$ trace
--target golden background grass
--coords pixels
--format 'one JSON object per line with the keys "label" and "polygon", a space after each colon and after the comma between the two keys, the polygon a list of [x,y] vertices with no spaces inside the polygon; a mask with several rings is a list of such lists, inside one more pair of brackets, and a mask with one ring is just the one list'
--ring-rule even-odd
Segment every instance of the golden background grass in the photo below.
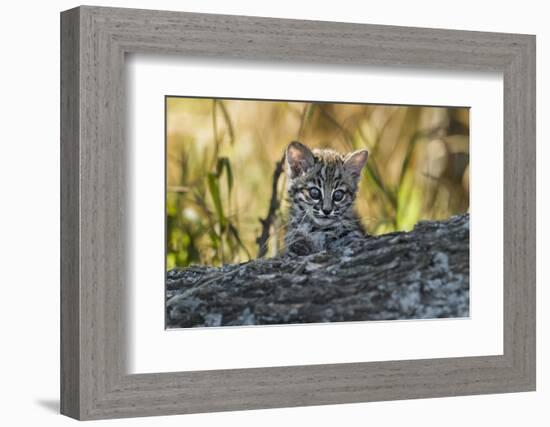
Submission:
{"label": "golden background grass", "polygon": [[[469,206],[469,108],[323,103],[166,97],[167,169],[167,268],[182,267],[192,264],[208,264],[215,265],[245,261],[258,255],[257,239],[261,232],[260,218],[265,218],[268,211],[275,165],[282,158],[286,145],[293,140],[298,140],[312,148],[331,148],[345,153],[363,147],[369,150],[369,159],[361,179],[356,209],[369,233],[380,234],[398,230],[410,230],[419,220],[442,219],[467,211]],[[272,256],[281,249],[286,210],[284,198],[286,181],[283,173],[277,183],[277,199],[283,199],[270,227],[267,256]]]}

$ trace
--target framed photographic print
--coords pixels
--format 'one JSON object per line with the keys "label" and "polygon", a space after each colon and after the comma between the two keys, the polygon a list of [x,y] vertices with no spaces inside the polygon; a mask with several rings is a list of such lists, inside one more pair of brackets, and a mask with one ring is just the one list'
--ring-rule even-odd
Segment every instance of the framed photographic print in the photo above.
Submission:
{"label": "framed photographic print", "polygon": [[113,418],[535,390],[535,36],[82,6],[61,14],[61,200],[61,412],[76,419]]}
{"label": "framed photographic print", "polygon": [[[166,96],[166,159],[167,327],[230,326],[324,322],[469,317],[469,234],[468,201],[469,109],[465,107],[406,106],[296,101],[206,98]],[[428,224],[406,234],[395,231],[411,230],[420,218],[447,218],[457,214],[451,221]],[[312,149],[295,139],[314,142],[322,147]]]}

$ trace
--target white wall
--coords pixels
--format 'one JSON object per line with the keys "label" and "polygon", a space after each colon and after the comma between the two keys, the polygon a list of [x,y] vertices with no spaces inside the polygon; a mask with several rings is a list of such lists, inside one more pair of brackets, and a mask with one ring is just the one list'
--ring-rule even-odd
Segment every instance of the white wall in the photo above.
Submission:
{"label": "white wall", "polygon": [[[3,60],[0,69],[1,134],[0,153],[0,273],[2,338],[0,388],[2,406],[0,417],[3,425],[67,425],[72,421],[58,415],[59,296],[59,11],[76,6],[77,2],[60,0],[47,2],[4,2],[2,9],[1,39]],[[502,426],[530,425],[541,426],[550,424],[550,373],[547,362],[550,337],[546,324],[549,320],[548,291],[542,287],[550,278],[543,264],[549,255],[548,238],[549,194],[544,184],[550,177],[549,169],[544,167],[543,159],[549,160],[549,147],[542,142],[549,139],[549,125],[542,120],[550,115],[548,83],[550,72],[550,30],[544,2],[527,0],[521,2],[441,1],[374,1],[340,0],[336,2],[260,1],[255,0],[121,1],[95,1],[99,5],[310,19],[537,34],[538,76],[538,248],[538,345],[538,392],[527,393],[284,409],[110,421],[111,425],[186,425],[190,426],[239,425],[348,425],[467,426],[480,423]]]}

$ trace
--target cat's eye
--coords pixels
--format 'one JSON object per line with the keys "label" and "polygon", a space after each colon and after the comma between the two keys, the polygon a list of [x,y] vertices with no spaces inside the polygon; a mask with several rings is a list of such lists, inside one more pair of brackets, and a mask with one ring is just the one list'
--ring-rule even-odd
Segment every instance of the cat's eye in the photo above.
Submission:
{"label": "cat's eye", "polygon": [[315,200],[319,200],[321,197],[321,192],[318,188],[314,187],[311,187],[309,190],[309,194],[311,198]]}
{"label": "cat's eye", "polygon": [[333,197],[332,195],[334,201],[338,202],[342,200],[343,200],[345,194],[344,193],[342,190],[337,190],[333,193]]}

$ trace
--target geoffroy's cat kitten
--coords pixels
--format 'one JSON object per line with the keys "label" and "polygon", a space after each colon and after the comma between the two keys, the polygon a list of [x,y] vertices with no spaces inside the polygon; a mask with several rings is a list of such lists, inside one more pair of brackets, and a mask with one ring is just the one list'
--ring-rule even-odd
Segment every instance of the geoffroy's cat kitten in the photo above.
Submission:
{"label": "geoffroy's cat kitten", "polygon": [[359,219],[354,211],[354,201],[357,193],[359,177],[368,157],[367,150],[360,150],[347,154],[343,154],[327,149],[311,149],[298,142],[291,142],[286,149],[286,166],[289,207],[289,216],[285,238],[286,253],[293,255],[305,255],[324,250],[339,249],[349,237],[362,237],[366,235]]}

